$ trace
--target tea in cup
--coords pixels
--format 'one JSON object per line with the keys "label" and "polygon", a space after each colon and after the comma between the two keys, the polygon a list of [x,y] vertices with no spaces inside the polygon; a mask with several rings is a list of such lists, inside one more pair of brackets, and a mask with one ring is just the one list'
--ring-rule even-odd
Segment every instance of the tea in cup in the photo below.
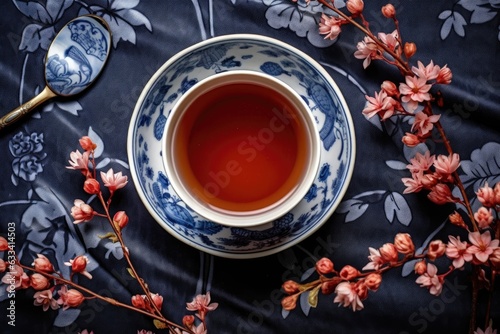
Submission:
{"label": "tea in cup", "polygon": [[164,151],[163,160],[168,178],[173,188],[182,201],[203,218],[228,226],[249,227],[267,223],[284,215],[303,199],[313,182],[319,167],[321,143],[314,118],[304,100],[288,86],[274,77],[256,71],[236,70],[214,75],[200,81],[187,91],[173,107],[168,118],[163,138]]}

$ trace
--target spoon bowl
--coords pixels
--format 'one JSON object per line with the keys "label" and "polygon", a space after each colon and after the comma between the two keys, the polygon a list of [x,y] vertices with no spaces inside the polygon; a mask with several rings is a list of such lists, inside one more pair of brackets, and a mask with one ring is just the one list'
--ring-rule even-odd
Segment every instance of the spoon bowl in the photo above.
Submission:
{"label": "spoon bowl", "polygon": [[45,61],[45,78],[46,86],[38,95],[15,109],[0,119],[0,130],[17,121],[36,107],[55,96],[70,96],[80,93],[93,83],[104,67],[109,54],[111,43],[111,33],[108,24],[101,18],[95,15],[85,15],[73,19],[64,26],[55,37],[48,50]]}

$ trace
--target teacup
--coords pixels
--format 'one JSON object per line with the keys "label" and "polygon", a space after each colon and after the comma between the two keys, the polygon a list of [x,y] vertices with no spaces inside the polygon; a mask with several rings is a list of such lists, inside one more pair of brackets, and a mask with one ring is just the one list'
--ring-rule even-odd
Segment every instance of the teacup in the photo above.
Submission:
{"label": "teacup", "polygon": [[305,101],[287,85],[270,75],[247,70],[234,70],[213,75],[197,83],[186,92],[172,108],[165,127],[162,144],[165,148],[163,161],[167,175],[173,188],[182,201],[203,218],[226,226],[247,227],[268,223],[284,215],[299,203],[309,190],[318,171],[320,159],[320,140],[315,120]]}

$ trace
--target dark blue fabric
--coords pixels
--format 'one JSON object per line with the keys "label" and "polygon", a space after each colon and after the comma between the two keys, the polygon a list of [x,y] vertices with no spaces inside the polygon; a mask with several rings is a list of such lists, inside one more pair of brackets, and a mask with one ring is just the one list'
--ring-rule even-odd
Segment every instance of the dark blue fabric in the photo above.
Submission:
{"label": "dark blue fabric", "polygon": [[[285,318],[282,314],[280,285],[287,279],[300,279],[322,255],[331,258],[337,269],[348,263],[361,269],[368,261],[368,247],[379,247],[400,232],[410,232],[417,248],[444,223],[453,206],[437,207],[420,194],[402,195],[405,186],[399,181],[409,173],[397,168],[409,162],[400,140],[401,136],[392,120],[379,127],[367,121],[361,113],[365,103],[364,94],[373,95],[384,79],[400,80],[397,73],[387,65],[376,62],[364,71],[361,61],[354,58],[355,45],[364,36],[350,27],[343,27],[343,33],[335,43],[323,39],[317,32],[318,7],[306,8],[303,0],[242,0],[124,1],[116,0],[108,10],[114,18],[114,43],[108,64],[95,84],[87,91],[71,99],[57,98],[37,108],[32,116],[0,132],[0,235],[7,236],[9,221],[16,225],[16,249],[21,252],[23,263],[30,264],[37,253],[47,254],[61,266],[76,254],[86,252],[91,258],[93,279],[78,279],[83,285],[127,303],[140,289],[128,276],[122,254],[109,240],[96,237],[105,231],[105,225],[97,222],[74,226],[69,215],[74,198],[88,199],[81,187],[83,181],[78,172],[65,169],[70,152],[78,148],[78,138],[89,133],[101,139],[103,150],[99,158],[105,171],[111,167],[128,175],[126,146],[128,125],[136,101],[146,82],[168,58],[187,47],[210,37],[236,33],[254,33],[279,39],[305,52],[322,64],[338,84],[351,111],[356,131],[357,149],[356,167],[342,207],[318,231],[301,243],[277,254],[257,259],[233,260],[208,255],[181,242],[162,229],[149,215],[131,183],[115,196],[113,208],[127,210],[131,221],[123,233],[133,259],[152,290],[165,296],[163,310],[168,318],[180,323],[186,306],[196,294],[211,291],[212,300],[219,303],[219,308],[208,316],[209,333],[422,333],[426,332],[467,333],[470,311],[471,289],[466,272],[457,272],[447,278],[442,296],[434,297],[415,283],[416,276],[406,268],[393,270],[384,275],[381,287],[364,301],[365,309],[355,313],[333,303],[333,296],[321,296],[316,310],[299,306]],[[474,0],[469,2],[441,1],[395,1],[404,40],[417,43],[416,60],[450,66],[453,72],[453,84],[442,88],[445,99],[441,119],[448,132],[452,145],[471,170],[460,172],[471,193],[485,180],[492,184],[500,181],[500,14],[497,5]],[[107,7],[108,1],[43,1],[27,10],[25,2],[12,0],[0,2],[0,110],[3,115],[44,88],[43,65],[47,43],[65,23],[80,14]],[[156,331],[151,320],[138,314],[96,301],[83,303],[78,318],[59,316],[58,311],[46,311],[33,305],[33,290],[16,292],[16,328],[9,326],[4,315],[10,301],[2,294],[0,329],[1,333],[77,333],[84,329],[98,333],[135,333],[141,329]],[[366,1],[365,12],[375,31],[392,32],[393,26],[378,13],[383,2]],[[12,146],[29,137],[40,146],[20,154],[13,151]],[[19,173],[17,167],[24,162],[29,157],[37,169],[27,174]],[[496,328],[500,323],[500,302],[495,298],[492,307]],[[447,242],[447,235],[460,232],[447,225],[436,235]],[[353,198],[368,207],[363,213],[348,203]],[[50,3],[62,10],[46,12],[45,6]],[[438,145],[430,148],[434,153],[443,151]],[[335,1],[342,8],[344,1]]]}

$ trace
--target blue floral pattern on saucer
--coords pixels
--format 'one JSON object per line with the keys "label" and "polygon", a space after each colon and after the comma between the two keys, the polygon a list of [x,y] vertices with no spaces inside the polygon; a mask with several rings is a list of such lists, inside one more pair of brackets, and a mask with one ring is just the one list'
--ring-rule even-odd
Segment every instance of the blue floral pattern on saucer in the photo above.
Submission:
{"label": "blue floral pattern on saucer", "polygon": [[[355,158],[355,141],[352,120],[345,102],[338,88],[326,71],[312,59],[300,51],[277,40],[255,35],[228,35],[204,41],[183,51],[165,63],[150,80],[140,97],[130,123],[128,141],[128,151],[132,177],[142,200],[156,221],[175,237],[194,247],[211,254],[231,258],[253,258],[272,254],[294,245],[313,233],[327,220],[341,201],[351,177]],[[219,73],[233,70],[250,70],[268,74],[282,81],[294,89],[308,104],[316,120],[322,144],[320,169],[313,184],[304,199],[292,210],[281,218],[262,226],[250,228],[230,228],[204,219],[185,205],[172,188],[165,172],[162,161],[163,149],[161,139],[166,121],[173,106],[184,93],[201,80]]]}

